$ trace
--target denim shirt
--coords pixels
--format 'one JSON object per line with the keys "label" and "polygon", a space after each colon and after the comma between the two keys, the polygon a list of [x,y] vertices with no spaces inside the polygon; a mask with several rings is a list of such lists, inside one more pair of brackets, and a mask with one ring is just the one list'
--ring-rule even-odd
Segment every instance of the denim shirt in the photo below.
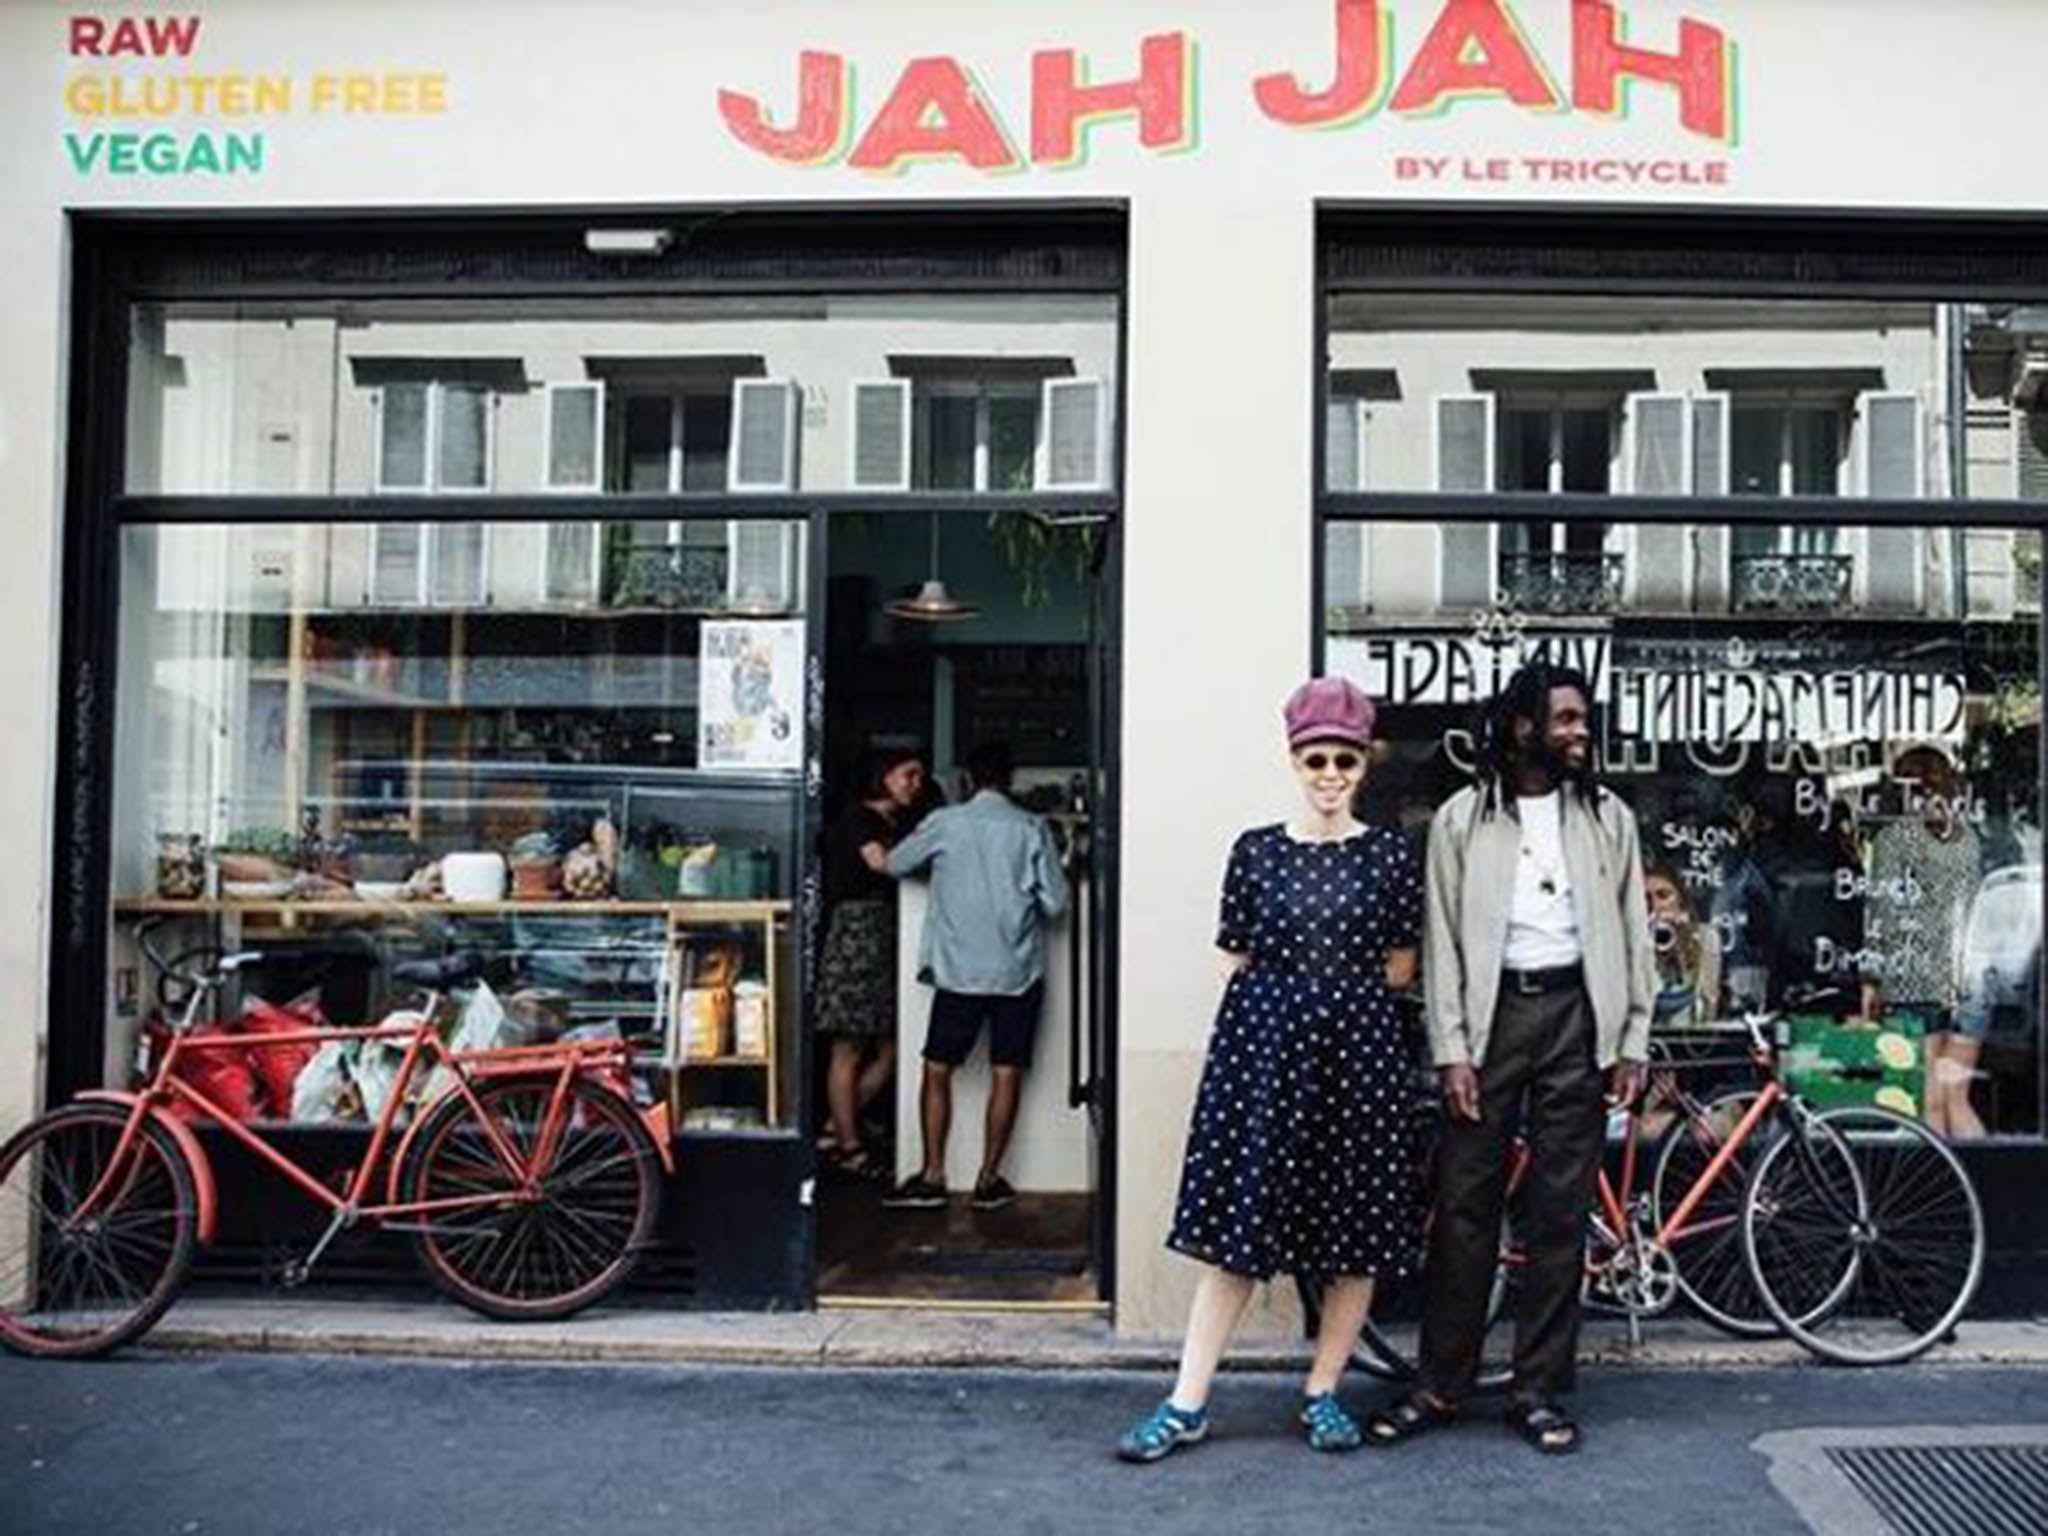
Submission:
{"label": "denim shirt", "polygon": [[1043,978],[1045,964],[1044,924],[1063,915],[1068,897],[1067,884],[1046,822],[1021,808],[999,791],[984,789],[964,804],[938,809],[888,854],[888,873],[901,879],[930,868],[932,888],[920,946],[921,968],[939,988],[962,993],[1019,995]]}

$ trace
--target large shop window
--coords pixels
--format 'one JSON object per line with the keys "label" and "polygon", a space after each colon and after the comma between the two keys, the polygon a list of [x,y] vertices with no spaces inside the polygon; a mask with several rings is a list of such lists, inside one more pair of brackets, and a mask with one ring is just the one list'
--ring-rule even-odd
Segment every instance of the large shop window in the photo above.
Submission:
{"label": "large shop window", "polygon": [[[116,802],[112,845],[117,968],[139,965],[138,926],[156,924],[159,952],[216,944],[264,951],[235,1005],[246,1018],[276,1010],[352,1023],[376,1019],[408,999],[388,974],[393,960],[462,953],[486,957],[459,1024],[468,1043],[526,1043],[582,1032],[631,1038],[647,1068],[641,1091],[671,1096],[685,1123],[770,1126],[786,1122],[794,1099],[794,1004],[787,913],[800,874],[803,526],[789,522],[674,524],[670,545],[639,544],[632,523],[134,525],[123,532]],[[252,1112],[280,1119],[343,1121],[369,1110],[390,1064],[361,1057],[298,1062],[292,1101],[261,1073]],[[157,1040],[139,1008],[109,1040],[114,1071]],[[667,582],[650,599],[637,583],[641,557],[657,556]],[[567,571],[562,552],[588,548],[589,570]],[[459,583],[436,575],[437,559],[461,566]]]}
{"label": "large shop window", "polygon": [[[1470,775],[1473,711],[1525,659],[1573,664],[1593,682],[1604,773],[1638,815],[1661,945],[1659,1023],[1683,1031],[1764,1008],[1904,1037],[1903,1055],[1874,1072],[1835,1071],[1854,1051],[1800,1067],[1828,1093],[1881,1096],[1957,1135],[2042,1133],[2041,534],[2013,518],[2008,498],[2048,497],[2036,386],[2048,348],[2026,311],[1964,304],[1343,294],[1331,296],[1323,566],[1325,663],[1381,699],[1385,755],[1367,792],[1380,815],[1422,834],[1432,810]],[[1717,498],[1698,514],[1631,515],[1631,497]],[[2003,509],[1945,506],[1901,518],[1900,500],[2006,500]],[[1864,497],[1891,504],[1885,518],[1857,514]]]}
{"label": "large shop window", "polygon": [[138,305],[131,330],[131,409],[125,489],[134,494],[465,495],[653,493],[667,495],[916,490],[963,494],[1096,491],[1111,487],[1117,333],[1114,299],[931,296],[489,303],[390,301],[293,309],[202,303]]}

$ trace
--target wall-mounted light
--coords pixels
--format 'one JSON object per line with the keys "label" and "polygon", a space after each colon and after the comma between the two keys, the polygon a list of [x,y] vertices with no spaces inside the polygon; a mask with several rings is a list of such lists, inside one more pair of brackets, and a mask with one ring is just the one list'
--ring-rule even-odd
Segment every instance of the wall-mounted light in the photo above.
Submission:
{"label": "wall-mounted light", "polygon": [[673,241],[674,231],[665,227],[618,228],[592,228],[584,230],[584,242],[587,252],[600,255],[652,257],[661,255]]}

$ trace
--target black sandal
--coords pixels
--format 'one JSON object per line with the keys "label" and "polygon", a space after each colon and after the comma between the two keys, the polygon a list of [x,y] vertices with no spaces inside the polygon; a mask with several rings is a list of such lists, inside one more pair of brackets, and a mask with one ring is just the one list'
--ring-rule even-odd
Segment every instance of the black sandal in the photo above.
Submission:
{"label": "black sandal", "polygon": [[1444,1403],[1424,1392],[1417,1391],[1387,1407],[1369,1412],[1364,1421],[1364,1440],[1367,1445],[1390,1446],[1454,1422],[1461,1412],[1457,1405]]}
{"label": "black sandal", "polygon": [[871,1182],[885,1178],[888,1171],[863,1147],[849,1151],[841,1150],[835,1146],[824,1154],[824,1164],[829,1175],[851,1182]]}
{"label": "black sandal", "polygon": [[1581,1448],[1582,1432],[1578,1424],[1561,1408],[1553,1404],[1512,1404],[1506,1412],[1507,1425],[1543,1455],[1566,1455],[1575,1453]]}

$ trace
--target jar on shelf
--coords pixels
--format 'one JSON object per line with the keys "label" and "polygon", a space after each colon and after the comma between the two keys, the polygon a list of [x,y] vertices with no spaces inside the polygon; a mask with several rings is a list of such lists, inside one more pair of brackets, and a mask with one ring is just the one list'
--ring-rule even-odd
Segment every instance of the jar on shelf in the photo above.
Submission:
{"label": "jar on shelf", "polygon": [[158,835],[156,890],[160,898],[176,900],[198,899],[204,893],[206,876],[205,840],[198,834],[165,832]]}

